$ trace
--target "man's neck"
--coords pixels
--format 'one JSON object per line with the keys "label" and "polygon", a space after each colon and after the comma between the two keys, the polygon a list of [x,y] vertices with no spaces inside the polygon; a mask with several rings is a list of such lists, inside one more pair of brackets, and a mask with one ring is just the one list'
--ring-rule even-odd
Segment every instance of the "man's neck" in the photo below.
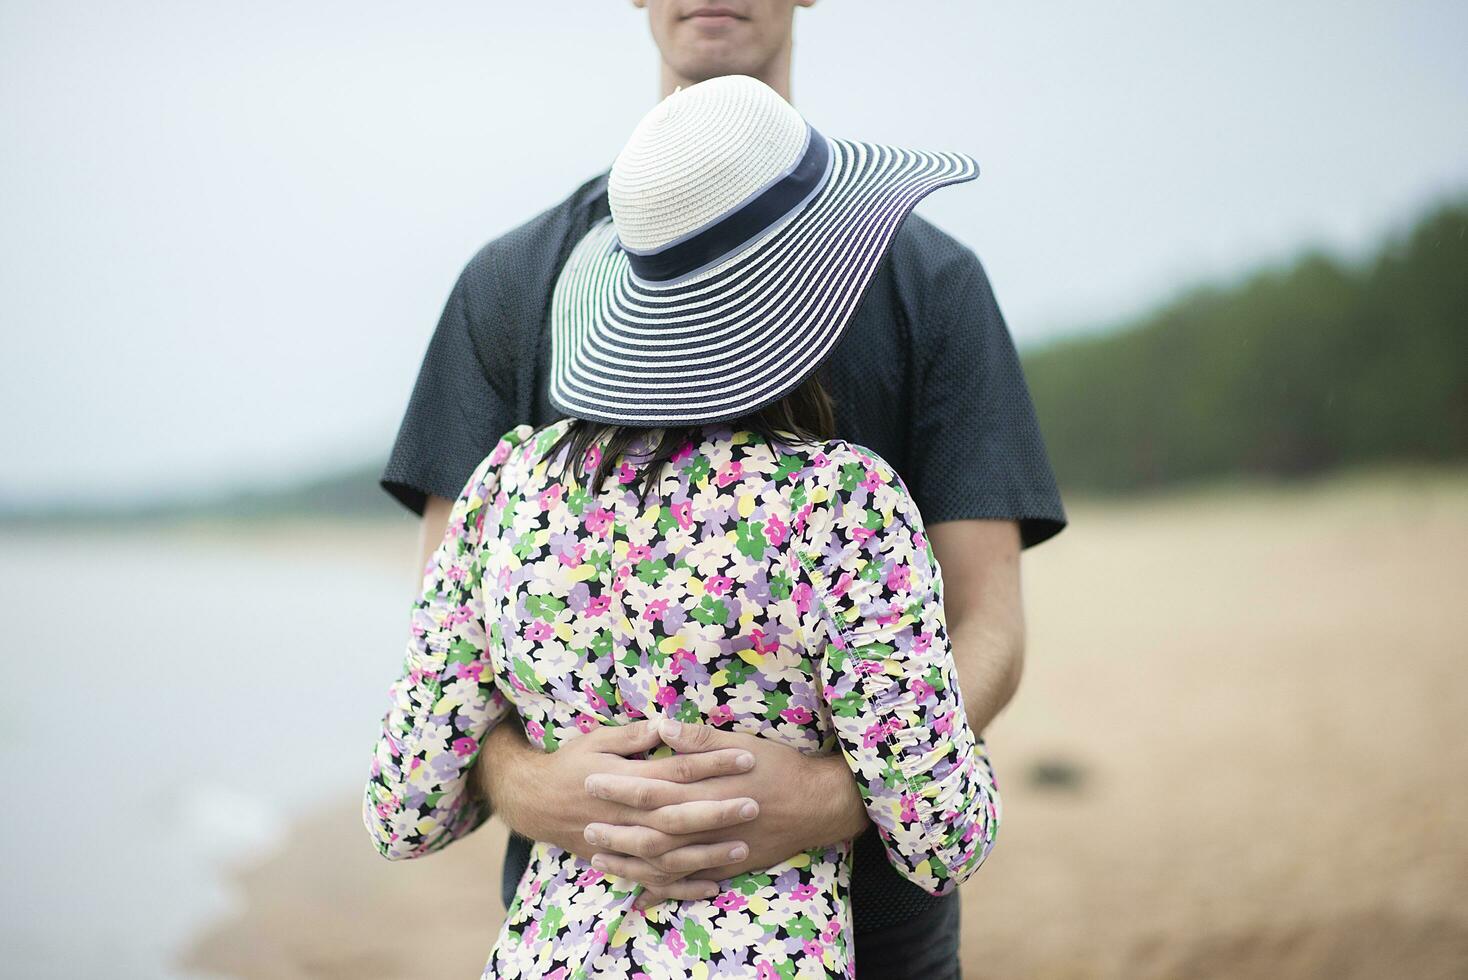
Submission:
{"label": "man's neck", "polygon": [[[791,95],[791,52],[789,46],[764,69],[752,74],[771,87],[788,102],[792,102]],[[671,95],[679,86],[688,87],[702,79],[691,79],[680,75],[665,62],[661,64],[660,78],[661,94],[660,99]]]}

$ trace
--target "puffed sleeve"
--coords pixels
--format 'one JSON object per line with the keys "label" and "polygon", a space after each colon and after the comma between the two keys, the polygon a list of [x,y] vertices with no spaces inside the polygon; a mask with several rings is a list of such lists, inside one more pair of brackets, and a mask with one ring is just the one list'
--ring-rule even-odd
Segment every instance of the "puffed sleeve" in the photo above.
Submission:
{"label": "puffed sleeve", "polygon": [[901,479],[887,462],[869,451],[848,445],[812,475],[807,503],[795,515],[797,572],[810,588],[811,636],[824,636],[818,666],[823,693],[840,746],[895,869],[932,895],[946,894],[978,869],[993,847],[1002,814],[997,782],[984,742],[968,725],[946,628],[941,573],[916,506]]}
{"label": "puffed sleeve", "polygon": [[425,569],[422,590],[411,611],[410,634],[401,673],[389,688],[389,702],[374,752],[362,805],[363,821],[379,853],[391,860],[414,858],[440,849],[478,828],[489,816],[487,804],[470,792],[469,779],[484,738],[512,707],[496,684],[491,658],[482,572],[485,547],[496,533],[504,499],[499,487],[502,465],[533,429],[523,424],[502,436],[491,453],[475,468],[452,507],[444,537]]}

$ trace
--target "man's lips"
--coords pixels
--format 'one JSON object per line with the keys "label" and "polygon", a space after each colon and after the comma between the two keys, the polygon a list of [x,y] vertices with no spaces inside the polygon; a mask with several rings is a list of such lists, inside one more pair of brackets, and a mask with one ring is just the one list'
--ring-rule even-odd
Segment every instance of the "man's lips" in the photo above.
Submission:
{"label": "man's lips", "polygon": [[719,7],[704,7],[696,10],[687,15],[682,19],[710,19],[725,18],[741,20],[745,18],[729,8]]}

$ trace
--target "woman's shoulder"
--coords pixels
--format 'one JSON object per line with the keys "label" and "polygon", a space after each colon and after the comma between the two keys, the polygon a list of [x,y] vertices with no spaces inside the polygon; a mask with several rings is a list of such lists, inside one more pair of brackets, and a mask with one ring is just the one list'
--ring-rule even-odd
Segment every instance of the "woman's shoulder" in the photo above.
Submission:
{"label": "woman's shoulder", "polygon": [[[476,466],[470,478],[470,484],[482,484],[492,479],[498,481],[502,479],[503,473],[509,466],[532,455],[545,437],[546,429],[538,430],[529,424],[521,423],[502,434],[491,449]],[[540,438],[534,438],[539,430]]]}
{"label": "woman's shoulder", "polygon": [[845,439],[837,438],[825,442],[809,457],[809,467],[813,476],[819,480],[834,481],[844,489],[850,490],[854,485],[863,485],[869,490],[875,490],[878,486],[889,487],[903,494],[907,494],[907,488],[896,468],[878,452],[864,445]]}

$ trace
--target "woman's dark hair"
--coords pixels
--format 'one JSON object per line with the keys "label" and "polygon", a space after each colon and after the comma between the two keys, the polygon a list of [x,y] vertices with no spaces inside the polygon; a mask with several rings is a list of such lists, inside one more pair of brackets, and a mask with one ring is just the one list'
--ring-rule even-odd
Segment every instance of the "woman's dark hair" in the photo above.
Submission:
{"label": "woman's dark hair", "polygon": [[[662,466],[690,442],[697,444],[711,425],[729,426],[734,431],[753,430],[767,442],[778,447],[789,445],[791,436],[797,442],[824,442],[835,438],[835,415],[833,401],[815,372],[811,373],[800,386],[780,399],[743,416],[725,422],[658,427],[659,436],[646,455],[637,455],[638,498],[644,502],[661,472]],[[586,465],[589,449],[607,437],[588,487],[593,493],[600,490],[626,451],[650,428],[575,418],[542,458],[555,459],[563,446],[570,446],[560,472],[564,479],[567,463],[571,463],[573,480],[582,485],[586,479]]]}

